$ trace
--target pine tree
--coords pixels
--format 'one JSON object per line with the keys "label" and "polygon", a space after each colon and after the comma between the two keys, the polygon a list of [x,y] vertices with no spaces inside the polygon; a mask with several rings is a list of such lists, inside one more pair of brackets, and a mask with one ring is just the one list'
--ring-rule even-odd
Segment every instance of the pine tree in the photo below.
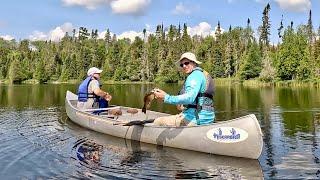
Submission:
{"label": "pine tree", "polygon": [[297,79],[301,80],[305,80],[311,78],[312,74],[312,69],[314,68],[311,63],[310,50],[310,46],[306,46],[304,50],[302,55],[302,59],[301,59],[298,67],[297,68]]}
{"label": "pine tree", "polygon": [[312,22],[312,12],[310,9],[309,14],[309,16],[307,26],[307,30],[308,40],[309,44],[312,44],[314,41],[313,25]]}
{"label": "pine tree", "polygon": [[255,42],[253,42],[250,47],[249,46],[248,52],[244,53],[242,57],[239,73],[240,77],[240,79],[246,80],[258,77],[261,71],[261,55],[258,44]]}
{"label": "pine tree", "polygon": [[276,71],[274,67],[273,68],[272,59],[270,56],[270,52],[266,50],[263,54],[262,61],[262,66],[263,64],[262,70],[259,77],[262,81],[266,82],[270,82],[274,80],[276,77]]}
{"label": "pine tree", "polygon": [[232,33],[231,27],[230,25],[229,30],[229,31],[227,35],[227,42],[225,52],[225,63],[224,61],[225,67],[225,77],[229,77],[229,79],[232,75],[234,70],[233,66],[232,66],[234,62],[232,61],[234,61],[233,52],[233,47],[232,36],[231,31]]}
{"label": "pine tree", "polygon": [[277,52],[276,66],[277,72],[277,76],[282,80],[292,80],[297,79],[298,73],[298,68],[301,63],[301,61],[303,58],[307,44],[307,37],[301,34],[297,34],[290,26],[285,30],[283,38],[283,42],[279,48]]}
{"label": "pine tree", "polygon": [[271,27],[269,18],[269,14],[271,7],[270,9],[270,5],[269,2],[265,8],[264,8],[262,20],[262,27],[261,25],[259,30],[260,32],[260,37],[259,42],[262,43],[263,47],[265,44],[265,46],[269,46],[269,42],[270,28]]}
{"label": "pine tree", "polygon": [[181,40],[182,41],[181,44],[181,48],[182,52],[184,52],[191,51],[192,49],[192,42],[191,38],[188,33],[187,30],[187,25],[188,24],[184,23],[183,28],[183,32]]}
{"label": "pine tree", "polygon": [[277,29],[278,31],[278,37],[281,38],[282,38],[282,29],[284,28],[283,25],[283,14],[282,17],[279,28]]}
{"label": "pine tree", "polygon": [[47,73],[45,73],[45,66],[44,62],[40,59],[37,59],[36,68],[36,70],[34,74],[34,78],[38,80],[41,83],[43,83],[47,81],[48,79]]}
{"label": "pine tree", "polygon": [[9,55],[8,53],[9,64],[10,62],[8,73],[8,77],[10,81],[10,83],[20,83],[28,78],[26,76],[22,71],[23,67],[21,65],[21,53],[19,52],[12,51]]}
{"label": "pine tree", "polygon": [[108,46],[111,42],[111,36],[109,28],[108,28],[105,35],[104,39],[106,44],[107,44],[107,48]]}
{"label": "pine tree", "polygon": [[79,40],[82,41],[88,39],[89,36],[88,29],[84,27],[80,27],[79,30]]}

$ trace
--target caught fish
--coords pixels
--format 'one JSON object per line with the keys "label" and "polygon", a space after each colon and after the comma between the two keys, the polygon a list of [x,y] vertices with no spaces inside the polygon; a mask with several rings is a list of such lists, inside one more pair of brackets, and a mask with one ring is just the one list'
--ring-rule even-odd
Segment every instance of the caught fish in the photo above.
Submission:
{"label": "caught fish", "polygon": [[121,116],[122,114],[122,113],[121,109],[111,109],[108,111],[108,115],[109,114],[116,116]]}
{"label": "caught fish", "polygon": [[144,96],[144,105],[142,109],[142,112],[146,113],[147,109],[149,109],[151,105],[151,102],[155,99],[155,95],[153,91],[152,91],[148,93]]}
{"label": "caught fish", "polygon": [[126,111],[129,113],[133,115],[134,114],[138,113],[138,110],[133,108],[130,108]]}

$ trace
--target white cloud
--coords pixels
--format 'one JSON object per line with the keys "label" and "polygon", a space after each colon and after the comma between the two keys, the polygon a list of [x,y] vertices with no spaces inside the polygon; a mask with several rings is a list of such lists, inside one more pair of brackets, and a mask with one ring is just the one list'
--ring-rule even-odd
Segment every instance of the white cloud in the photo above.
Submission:
{"label": "white cloud", "polygon": [[[267,0],[252,0],[258,3],[263,3]],[[237,1],[237,0],[227,0],[228,3],[232,3]],[[240,2],[240,0],[238,0],[238,2]]]}
{"label": "white cloud", "polygon": [[1,38],[5,40],[10,41],[14,39],[14,37],[9,35],[1,35],[0,38]]}
{"label": "white cloud", "polygon": [[32,33],[33,34],[29,36],[29,39],[32,41],[43,40],[47,40],[47,35],[44,33],[39,31],[35,31]]}
{"label": "white cloud", "polygon": [[151,25],[149,24],[145,24],[147,32],[148,31],[151,29]]}
{"label": "white cloud", "polygon": [[[144,36],[143,32],[129,31],[125,31],[127,32],[124,32],[117,36],[117,39],[121,39],[128,38],[132,41],[130,42],[133,42],[137,36],[141,38],[142,40],[144,37]],[[147,38],[150,34],[154,34],[147,29],[150,28],[147,24],[146,26],[146,36]]]}
{"label": "white cloud", "polygon": [[72,24],[67,22],[68,23],[65,23],[61,26],[59,26],[52,30],[47,33],[46,33],[39,31],[34,31],[29,37],[29,38],[31,41],[42,40],[48,40],[55,41],[55,42],[59,41],[65,36],[66,32],[71,33],[73,29],[74,29]]}
{"label": "white cloud", "polygon": [[192,27],[187,27],[187,31],[188,33],[191,37],[195,35],[199,35],[200,36],[205,37],[211,34],[212,33],[211,26],[211,25],[206,22],[202,22],[200,23],[199,24],[199,25]]}
{"label": "white cloud", "polygon": [[119,39],[129,38],[131,41],[134,41],[135,37],[137,36],[141,38],[143,37],[143,36],[142,32],[131,31],[128,31],[124,32],[117,37]]}
{"label": "white cloud", "polygon": [[[209,23],[205,22],[200,22],[202,23],[198,23],[200,24],[193,27],[187,27],[187,31],[188,33],[191,37],[196,35],[198,36],[205,37],[210,35],[211,36],[215,37],[215,33],[218,27],[217,25],[214,29],[215,30],[213,30],[211,25]],[[221,33],[223,33],[225,30],[220,26]]]}
{"label": "white cloud", "polygon": [[65,23],[61,26],[61,29],[65,32],[69,32],[73,31],[74,27],[73,27],[72,23],[67,22]]}
{"label": "white cloud", "polygon": [[112,1],[110,4],[111,7],[113,12],[117,14],[126,14],[139,15],[143,14],[147,7],[151,1],[152,0],[119,0],[115,1]]}
{"label": "white cloud", "polygon": [[174,14],[178,14],[176,15],[181,14],[190,14],[191,12],[191,10],[187,8],[187,6],[181,2],[180,2],[176,5],[175,9],[171,12]]}
{"label": "white cloud", "polygon": [[120,14],[121,14],[142,15],[146,9],[146,7],[150,4],[151,0],[62,0],[63,4],[66,6],[82,6],[90,10],[94,10],[101,6],[110,6],[112,10],[113,13]]}
{"label": "white cloud", "polygon": [[[98,34],[98,39],[104,39],[107,32],[107,30],[103,31],[99,33]],[[110,32],[110,36],[113,37],[114,33]]]}
{"label": "white cloud", "polygon": [[302,12],[307,11],[311,9],[311,0],[275,0],[273,1],[277,2],[282,9],[297,12]]}
{"label": "white cloud", "polygon": [[63,5],[70,6],[83,6],[88,9],[93,10],[99,7],[100,6],[106,5],[109,4],[110,0],[63,0],[61,1],[65,4]]}
{"label": "white cloud", "polygon": [[64,37],[66,32],[63,31],[62,27],[56,27],[55,29],[50,31],[48,35],[48,39],[49,39],[56,42],[59,41]]}

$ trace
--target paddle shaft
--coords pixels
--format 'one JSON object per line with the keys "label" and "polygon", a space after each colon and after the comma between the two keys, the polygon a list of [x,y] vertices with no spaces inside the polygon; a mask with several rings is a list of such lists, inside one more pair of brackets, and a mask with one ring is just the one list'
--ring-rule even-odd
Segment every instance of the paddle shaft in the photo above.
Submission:
{"label": "paddle shaft", "polygon": [[120,107],[119,106],[114,106],[116,107],[105,108],[103,108],[89,109],[80,110],[85,112],[98,111],[108,110],[115,109],[120,109]]}
{"label": "paddle shaft", "polygon": [[143,125],[149,123],[153,123],[155,119],[149,119],[145,120],[139,121],[141,120],[139,120],[127,122],[119,122],[112,124],[115,125],[130,126],[135,125]]}

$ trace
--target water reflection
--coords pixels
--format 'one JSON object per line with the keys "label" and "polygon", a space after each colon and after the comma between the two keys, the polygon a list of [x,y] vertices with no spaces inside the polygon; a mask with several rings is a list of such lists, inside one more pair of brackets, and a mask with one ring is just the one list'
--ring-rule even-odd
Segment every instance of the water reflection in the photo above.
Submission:
{"label": "water reflection", "polygon": [[78,160],[88,165],[92,165],[92,164],[96,165],[100,165],[102,150],[103,152],[103,147],[100,145],[92,141],[86,141],[82,139],[80,141],[79,139],[73,147],[73,149],[76,149],[77,157]]}
{"label": "water reflection", "polygon": [[[65,92],[69,90],[75,92],[77,85],[0,85],[0,96],[0,153],[0,173],[9,179],[24,178],[34,179],[39,178],[105,178],[109,179],[116,178],[163,178],[210,178],[237,179],[244,177],[255,177],[260,175],[251,175],[246,172],[258,172],[254,169],[241,170],[235,160],[216,157],[182,152],[165,148],[151,147],[130,141],[108,138],[92,135],[93,132],[80,128],[69,122],[65,114],[64,104]],[[319,164],[320,152],[319,147],[320,133],[320,89],[309,87],[290,88],[262,87],[244,87],[240,85],[216,86],[215,106],[217,121],[222,121],[251,113],[256,115],[261,125],[264,136],[264,149],[259,161],[263,171],[263,176],[267,179],[296,178],[319,179]],[[144,94],[157,85],[104,85],[104,89],[111,92],[114,96],[111,104],[116,104],[141,108]],[[172,114],[178,113],[175,106],[153,102],[151,109]],[[179,85],[170,84],[157,86],[172,94],[178,93]],[[20,169],[19,173],[15,169]]]}
{"label": "water reflection", "polygon": [[[94,132],[90,132],[86,137],[94,147],[102,147],[99,152],[103,151],[99,165],[100,165],[99,171],[95,171],[95,175],[105,178],[110,175],[110,169],[117,170],[120,175],[116,177],[125,177],[148,179],[162,179],[175,178],[179,179],[192,178],[205,178],[209,179],[213,178],[222,179],[262,179],[263,177],[261,167],[258,161],[249,159],[218,156],[202,153],[158,146],[142,143],[136,141],[126,140]],[[77,128],[77,131],[72,131],[73,136],[81,136],[81,127],[77,127],[70,122],[73,128]],[[126,172],[119,172],[120,169]],[[88,144],[88,140],[85,140],[86,144]],[[75,146],[79,146],[77,143]]]}

